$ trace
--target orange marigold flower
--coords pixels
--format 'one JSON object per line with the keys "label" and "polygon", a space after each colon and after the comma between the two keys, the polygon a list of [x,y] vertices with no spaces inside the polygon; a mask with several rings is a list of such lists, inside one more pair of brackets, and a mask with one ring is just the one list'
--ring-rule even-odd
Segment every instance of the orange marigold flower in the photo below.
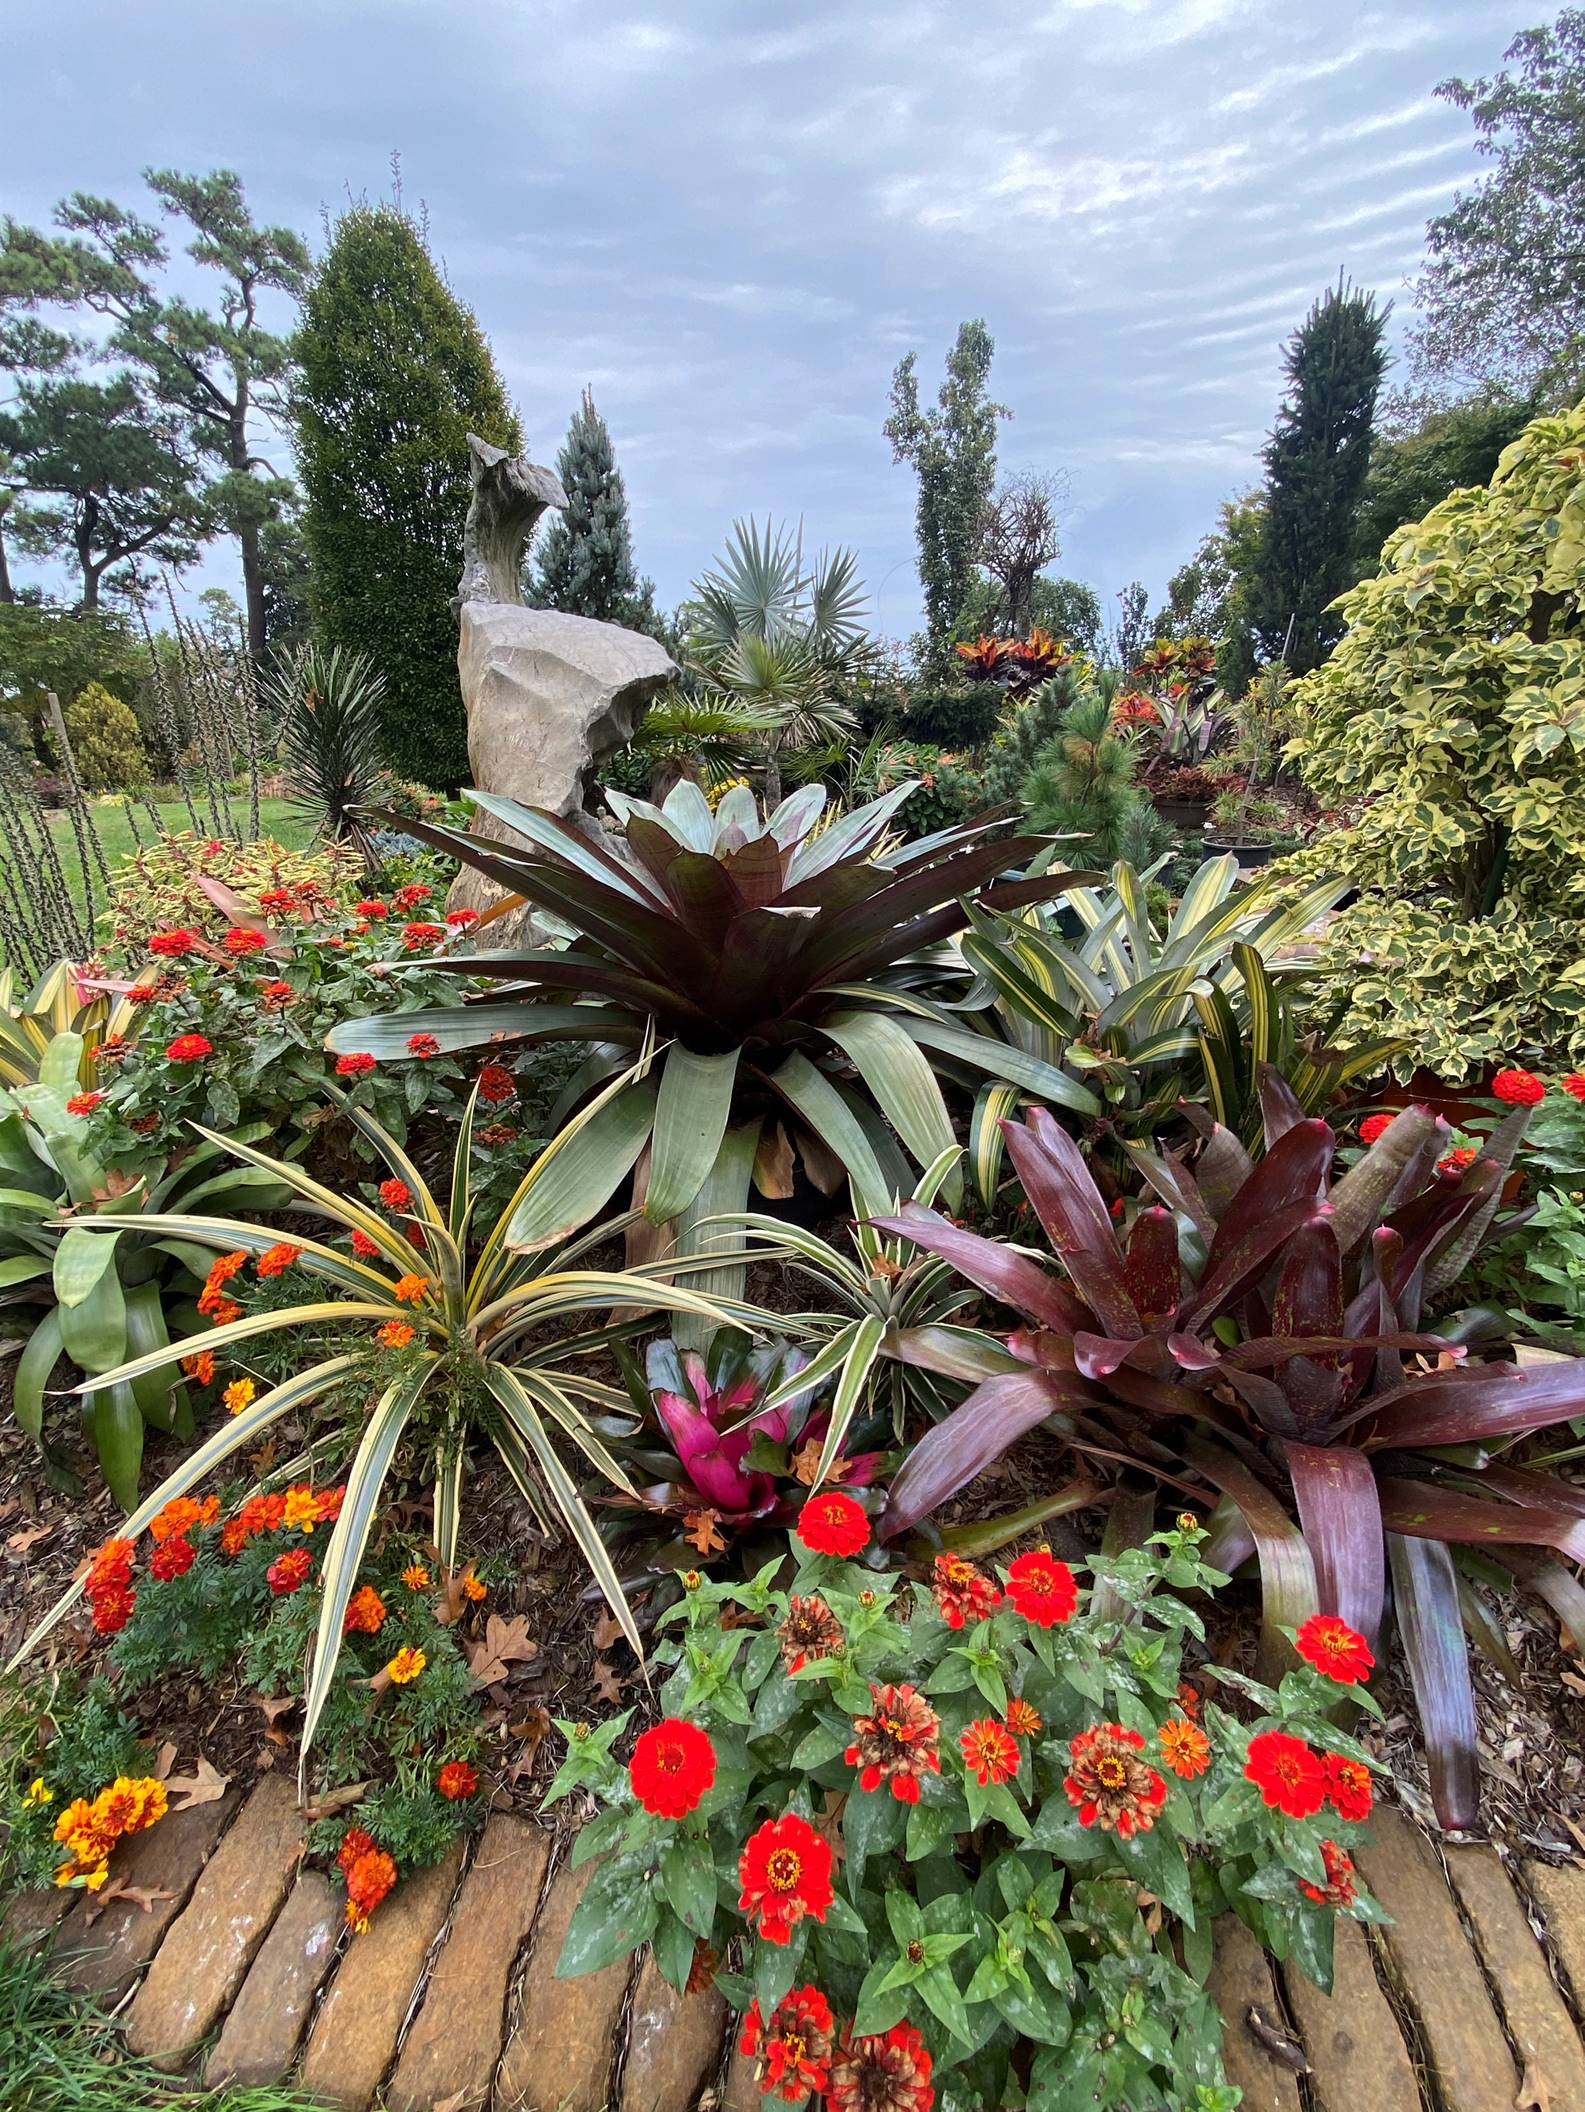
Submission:
{"label": "orange marigold flower", "polygon": [[376,1331],[376,1339],[381,1345],[389,1348],[400,1349],[409,1345],[415,1337],[415,1330],[409,1323],[393,1319],[382,1324]]}
{"label": "orange marigold flower", "polygon": [[169,1580],[184,1574],[191,1568],[196,1558],[196,1551],[188,1540],[178,1535],[167,1540],[156,1549],[150,1561],[150,1573],[157,1580]]}
{"label": "orange marigold flower", "polygon": [[335,1068],[337,1075],[347,1077],[356,1077],[368,1074],[376,1068],[376,1058],[369,1052],[355,1052],[339,1056]]}
{"label": "orange marigold flower", "polygon": [[406,1183],[399,1178],[391,1177],[381,1182],[378,1189],[379,1199],[384,1206],[393,1211],[406,1211],[413,1201],[411,1191]]}
{"label": "orange marigold flower", "polygon": [[1043,1727],[1043,1721],[1037,1709],[1021,1697],[1014,1697],[1008,1703],[1005,1720],[1007,1728],[1014,1736],[1029,1737],[1037,1736]]}
{"label": "orange marigold flower", "polygon": [[637,1741],[628,1769],[630,1786],[637,1801],[651,1814],[676,1821],[695,1809],[716,1780],[716,1752],[708,1733],[684,1719],[670,1717],[646,1730]]}
{"label": "orange marigold flower", "polygon": [[256,1391],[255,1381],[248,1377],[242,1377],[228,1384],[222,1395],[223,1402],[229,1414],[235,1416],[243,1412],[254,1399]]}
{"label": "orange marigold flower", "polygon": [[1366,1640],[1337,1615],[1317,1614],[1308,1618],[1296,1633],[1295,1646],[1300,1656],[1329,1679],[1339,1684],[1354,1684],[1367,1679],[1376,1664]]}
{"label": "orange marigold flower", "polygon": [[355,1933],[363,1933],[368,1929],[371,1915],[395,1885],[397,1875],[395,1863],[389,1854],[372,1846],[350,1862],[346,1870],[347,1894],[346,1919]]}
{"label": "orange marigold flower", "polygon": [[418,1590],[428,1587],[431,1581],[430,1571],[421,1563],[412,1563],[402,1573],[402,1582],[411,1589]]}
{"label": "orange marigold flower", "polygon": [[271,1278],[282,1273],[299,1259],[302,1251],[301,1247],[288,1241],[280,1241],[272,1245],[259,1256],[255,1265],[257,1275],[261,1278]]}
{"label": "orange marigold flower", "polygon": [[76,1117],[90,1116],[105,1099],[106,1095],[103,1091],[93,1090],[72,1095],[66,1102],[66,1113]]}
{"label": "orange marigold flower", "polygon": [[212,1263],[206,1281],[206,1287],[218,1288],[240,1272],[246,1266],[247,1254],[239,1249],[218,1256]]}
{"label": "orange marigold flower", "polygon": [[1103,1831],[1115,1831],[1122,1840],[1151,1829],[1168,1793],[1164,1778],[1141,1757],[1145,1741],[1141,1734],[1115,1722],[1103,1722],[1078,1733],[1070,1743],[1070,1768],[1063,1785],[1083,1827],[1099,1826]]}
{"label": "orange marigold flower", "polygon": [[778,1820],[766,1820],[747,1841],[739,1857],[740,1911],[749,1918],[760,1939],[786,1945],[794,1928],[806,1915],[823,1923],[834,1896],[831,1882],[832,1852],[829,1842],[798,1814],[789,1812]]}
{"label": "orange marigold flower", "polygon": [[212,1385],[215,1375],[215,1359],[212,1351],[202,1350],[181,1358],[180,1368],[184,1375],[203,1386]]}
{"label": "orange marigold flower", "polygon": [[393,1295],[397,1301],[416,1305],[420,1303],[428,1290],[430,1280],[427,1275],[408,1273],[400,1278],[394,1288]]}
{"label": "orange marigold flower", "polygon": [[972,1721],[962,1732],[959,1743],[969,1772],[974,1774],[982,1787],[998,1785],[1018,1772],[1020,1757],[1016,1742],[1005,1726],[991,1718]]}
{"label": "orange marigold flower", "polygon": [[461,1589],[465,1598],[474,1603],[482,1602],[487,1597],[487,1586],[470,1571],[464,1574],[460,1581]]}
{"label": "orange marigold flower", "polygon": [[385,1667],[386,1672],[394,1684],[407,1684],[417,1679],[427,1665],[427,1657],[423,1649],[407,1646],[398,1651]]}
{"label": "orange marigold flower", "polygon": [[171,1499],[156,1516],[148,1529],[157,1543],[189,1532],[195,1527],[212,1525],[218,1517],[219,1499],[211,1495],[201,1501],[184,1496]]}
{"label": "orange marigold flower", "polygon": [[270,1564],[266,1572],[266,1580],[272,1594],[280,1596],[292,1594],[305,1582],[311,1569],[312,1558],[308,1548],[299,1546],[285,1551]]}
{"label": "orange marigold flower", "polygon": [[306,1484],[296,1484],[289,1487],[285,1494],[281,1521],[285,1528],[299,1530],[310,1535],[322,1517],[319,1499],[312,1487]]}
{"label": "orange marigold flower", "polygon": [[1203,1730],[1185,1718],[1171,1718],[1158,1731],[1158,1740],[1161,1746],[1165,1765],[1176,1775],[1183,1779],[1192,1779],[1208,1770],[1210,1763],[1209,1742]]}
{"label": "orange marigold flower", "polygon": [[348,1604],[344,1620],[344,1633],[377,1633],[385,1621],[387,1609],[377,1591],[370,1585],[363,1585],[353,1595]]}
{"label": "orange marigold flower", "polygon": [[442,1764],[436,1776],[436,1788],[443,1797],[450,1801],[462,1801],[476,1794],[479,1785],[476,1769],[467,1761],[453,1761]]}
{"label": "orange marigold flower", "polygon": [[377,1242],[358,1229],[353,1227],[350,1234],[352,1250],[355,1256],[364,1259],[377,1257],[381,1251]]}
{"label": "orange marigold flower", "polygon": [[1190,1680],[1180,1680],[1177,1688],[1176,1699],[1179,1710],[1192,1721],[1199,1721],[1203,1703],[1200,1691]]}

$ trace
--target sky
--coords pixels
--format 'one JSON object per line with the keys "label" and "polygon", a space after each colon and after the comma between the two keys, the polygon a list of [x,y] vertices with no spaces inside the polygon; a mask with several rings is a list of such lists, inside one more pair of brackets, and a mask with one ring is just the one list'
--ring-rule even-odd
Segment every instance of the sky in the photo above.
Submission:
{"label": "sky", "polygon": [[[407,206],[426,211],[433,250],[488,334],[536,459],[551,462],[586,383],[610,426],[629,491],[637,559],[673,604],[746,514],[803,521],[807,541],[856,549],[879,632],[902,637],[919,625],[911,476],[881,436],[893,366],[912,349],[931,399],[960,319],[984,316],[996,342],[992,392],[1013,411],[998,441],[1001,469],[1064,472],[1071,490],[1060,569],[1112,597],[1140,577],[1156,599],[1227,497],[1253,484],[1281,388],[1281,343],[1339,271],[1396,303],[1390,337],[1402,349],[1427,219],[1480,176],[1468,118],[1432,94],[1446,76],[1491,73],[1514,34],[1555,10],[1454,0],[1363,8],[1338,0],[846,0],[678,0],[651,13],[586,0],[172,0],[8,0],[0,86],[0,210],[37,224],[74,188],[145,206],[143,167],[236,168],[258,218],[295,226],[320,248],[326,221],[352,196],[388,196],[395,153]],[[232,554],[220,547],[191,585],[234,584]]]}

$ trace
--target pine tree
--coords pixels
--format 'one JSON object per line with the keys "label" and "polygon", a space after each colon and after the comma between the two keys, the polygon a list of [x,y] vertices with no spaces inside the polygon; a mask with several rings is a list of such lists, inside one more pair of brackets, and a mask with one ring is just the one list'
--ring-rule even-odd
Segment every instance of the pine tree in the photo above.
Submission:
{"label": "pine tree", "polygon": [[1083,695],[1065,710],[1055,734],[1039,752],[1021,791],[1029,825],[1037,830],[1080,838],[1067,847],[1072,862],[1107,867],[1122,858],[1138,866],[1148,865],[1167,839],[1167,833],[1146,796],[1134,785],[1132,746],[1112,729],[1112,696],[1105,686]]}
{"label": "pine tree", "polygon": [[617,466],[608,427],[586,388],[557,457],[557,470],[568,500],[566,512],[551,514],[540,537],[530,598],[535,605],[648,631],[655,622],[653,583],[637,575],[633,557],[624,478]]}
{"label": "pine tree", "polygon": [[953,628],[974,586],[984,515],[995,485],[995,423],[1007,410],[989,399],[986,386],[995,345],[982,319],[961,323],[934,409],[920,410],[915,355],[910,352],[893,372],[892,413],[882,428],[897,461],[909,461],[917,473],[916,531],[926,618],[927,660],[933,672],[942,673],[949,664]]}
{"label": "pine tree", "polygon": [[382,734],[387,758],[404,775],[450,789],[468,781],[466,728],[456,671],[456,627],[450,606],[462,565],[463,528],[470,496],[469,431],[516,452],[522,445],[518,424],[477,321],[447,288],[413,222],[398,206],[356,206],[341,217],[306,298],[296,349],[303,375],[295,407],[317,630],[324,644],[367,654],[386,681]]}
{"label": "pine tree", "polygon": [[1288,390],[1265,454],[1267,477],[1262,541],[1250,598],[1250,614],[1263,659],[1283,658],[1294,673],[1307,672],[1324,660],[1341,631],[1341,619],[1327,611],[1331,602],[1353,582],[1356,518],[1369,464],[1374,408],[1388,357],[1383,340],[1388,310],[1378,310],[1373,295],[1351,290],[1340,280],[1313,308],[1283,354]]}
{"label": "pine tree", "polygon": [[988,749],[984,769],[984,786],[987,804],[1000,805],[1018,798],[1040,751],[1055,736],[1068,710],[1079,701],[1081,693],[1076,671],[1071,665],[1062,668],[1023,702],[1010,708]]}

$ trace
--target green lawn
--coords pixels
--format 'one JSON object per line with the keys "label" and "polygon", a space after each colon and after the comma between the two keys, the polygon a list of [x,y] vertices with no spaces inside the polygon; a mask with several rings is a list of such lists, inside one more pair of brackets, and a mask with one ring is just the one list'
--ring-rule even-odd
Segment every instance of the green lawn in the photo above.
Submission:
{"label": "green lawn", "polygon": [[[90,815],[112,870],[137,844],[124,802],[119,799],[90,800]],[[261,832],[294,849],[304,847],[312,830],[304,816],[283,798],[261,799]],[[81,910],[85,897],[81,857],[70,819],[64,811],[51,815],[50,827],[65,873],[72,901]],[[159,799],[156,803],[163,828],[173,832],[191,829],[192,821],[180,797]],[[234,822],[246,829],[249,805],[245,795],[231,799],[230,809]],[[146,809],[140,803],[136,810],[137,827],[145,843],[153,837],[153,824]],[[95,873],[95,906],[104,907],[104,886]],[[204,830],[212,826],[209,813],[194,795]]]}

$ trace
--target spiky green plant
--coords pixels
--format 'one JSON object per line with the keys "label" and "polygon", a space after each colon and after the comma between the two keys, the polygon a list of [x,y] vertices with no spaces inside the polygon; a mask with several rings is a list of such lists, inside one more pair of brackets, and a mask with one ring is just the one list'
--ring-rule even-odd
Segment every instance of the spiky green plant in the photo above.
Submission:
{"label": "spiky green plant", "polygon": [[265,681],[266,697],[281,716],[281,752],[289,796],[323,839],[351,837],[367,860],[370,853],[367,830],[357,811],[374,797],[381,774],[381,727],[387,684],[368,654],[310,643],[275,668]]}

